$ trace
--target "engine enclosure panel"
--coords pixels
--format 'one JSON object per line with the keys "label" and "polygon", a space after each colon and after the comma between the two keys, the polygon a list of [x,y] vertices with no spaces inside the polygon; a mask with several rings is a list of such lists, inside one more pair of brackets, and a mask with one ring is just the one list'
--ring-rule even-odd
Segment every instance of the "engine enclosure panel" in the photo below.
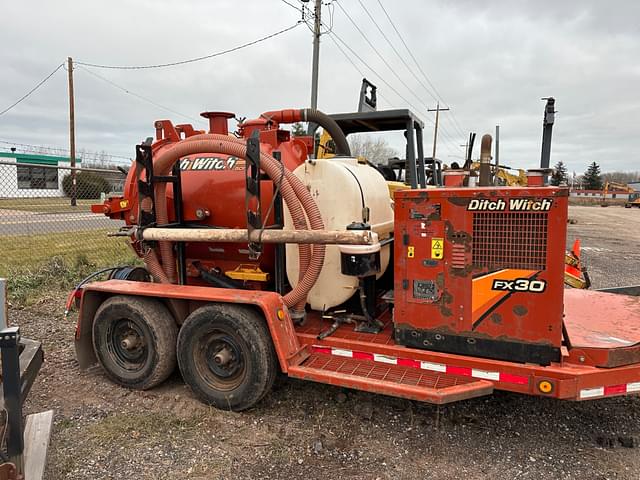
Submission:
{"label": "engine enclosure panel", "polygon": [[410,347],[512,361],[545,364],[560,360],[562,333],[564,275],[568,192],[565,188],[553,187],[522,188],[504,187],[481,187],[404,190],[395,193],[395,298],[394,321],[396,342]]}

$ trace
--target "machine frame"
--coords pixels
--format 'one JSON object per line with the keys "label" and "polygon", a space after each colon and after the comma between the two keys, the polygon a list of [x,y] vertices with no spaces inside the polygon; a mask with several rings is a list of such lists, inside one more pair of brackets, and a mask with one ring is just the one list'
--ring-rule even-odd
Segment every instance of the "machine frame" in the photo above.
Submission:
{"label": "machine frame", "polygon": [[[398,327],[403,321],[417,323],[420,313],[415,310],[402,311],[393,319],[391,310],[392,298],[382,297],[376,313],[378,331],[359,331],[334,312],[308,311],[305,323],[297,323],[285,305],[281,280],[273,291],[188,285],[183,272],[178,284],[113,279],[84,285],[76,294],[80,307],[75,337],[77,357],[81,367],[86,368],[97,362],[92,330],[94,319],[104,303],[115,296],[151,298],[162,304],[178,327],[189,321],[191,315],[209,305],[227,305],[241,317],[250,314],[264,319],[280,370],[292,377],[439,404],[490,394],[496,389],[561,399],[581,400],[640,392],[640,335],[635,330],[635,317],[629,314],[640,302],[637,297],[610,292],[564,291],[564,319],[560,320],[563,305],[553,305],[548,308],[559,313],[551,341],[554,355],[543,359],[514,357],[490,358],[482,354],[473,354],[407,346]],[[379,127],[406,128],[409,138],[418,140],[416,161],[409,164],[412,191],[396,193],[396,212],[403,212],[401,221],[396,217],[395,246],[396,256],[406,248],[403,229],[407,219],[429,221],[429,217],[416,217],[422,205],[426,205],[433,190],[416,186],[426,187],[421,135],[422,123],[407,110],[332,115],[345,134],[371,130]],[[461,189],[444,187],[436,190],[441,197],[470,196],[479,199],[494,198],[507,191],[534,198],[552,190],[563,201],[564,214],[557,217],[566,229],[566,191],[534,187],[515,189],[494,187]],[[141,144],[138,151],[137,168],[146,170],[145,181],[138,182],[139,202],[153,193],[153,182],[172,182],[174,186],[174,208],[180,212],[180,173],[175,169],[172,175],[158,176],[154,173],[150,149]],[[257,134],[247,140],[247,191],[262,180],[259,176],[260,138]],[[555,291],[562,288],[564,244],[563,238],[551,259]],[[124,235],[142,235],[146,227],[185,227],[179,217],[174,224],[155,225],[157,218],[150,216],[143,219],[135,232],[126,231]],[[251,209],[248,195],[246,209],[250,235],[252,218],[261,214],[259,210]],[[121,199],[108,199],[104,209],[123,204]],[[330,334],[326,334],[327,319],[334,319],[335,325]],[[266,137],[280,135],[277,129],[259,132]],[[279,258],[276,273],[282,276],[283,258]],[[178,254],[178,273],[185,271]],[[395,273],[396,284],[401,281],[399,268]],[[545,311],[533,309],[540,318]],[[399,201],[403,199],[414,206],[410,207]],[[395,258],[395,266],[404,260]],[[561,227],[556,226],[556,240]],[[493,335],[498,343],[502,337]],[[237,408],[249,408],[252,403]]]}

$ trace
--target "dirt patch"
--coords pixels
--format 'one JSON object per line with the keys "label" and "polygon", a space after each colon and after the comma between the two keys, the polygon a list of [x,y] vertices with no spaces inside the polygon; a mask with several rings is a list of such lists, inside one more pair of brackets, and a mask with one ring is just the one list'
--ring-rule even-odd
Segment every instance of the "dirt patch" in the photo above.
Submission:
{"label": "dirt patch", "polygon": [[[51,296],[24,309],[11,308],[10,319],[21,326],[23,335],[43,340],[46,360],[26,404],[27,413],[54,408],[56,413],[47,473],[47,479],[104,479],[108,478],[173,479],[339,478],[350,479],[540,479],[637,479],[640,468],[640,449],[619,447],[618,436],[635,437],[640,434],[640,397],[621,397],[588,402],[564,402],[499,392],[489,397],[470,400],[443,407],[281,378],[272,392],[253,410],[241,413],[222,412],[200,404],[176,374],[167,383],[146,393],[126,390],[109,382],[98,368],[82,373],[76,364],[72,343],[74,322],[62,320],[63,297]],[[639,259],[637,253],[640,211],[597,207],[577,210],[572,207],[571,214],[579,223],[569,226],[571,239],[580,235],[596,286],[614,286],[637,281]],[[614,439],[615,448],[602,448],[597,438]]]}

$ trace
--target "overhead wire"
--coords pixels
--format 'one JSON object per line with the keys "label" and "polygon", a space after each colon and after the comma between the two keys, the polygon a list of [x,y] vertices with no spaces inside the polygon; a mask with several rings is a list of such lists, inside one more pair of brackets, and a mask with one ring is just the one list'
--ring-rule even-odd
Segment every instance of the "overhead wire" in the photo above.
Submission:
{"label": "overhead wire", "polygon": [[303,22],[298,20],[295,24],[259,38],[231,48],[210,54],[189,59],[172,62],[147,65],[110,65],[78,61],[74,62],[77,65],[82,65],[88,67],[106,69],[131,70],[153,69],[170,67],[188,64],[213,58],[243,49],[270,39],[287,32],[295,28]]}
{"label": "overhead wire", "polygon": [[[399,38],[415,64],[418,69],[426,81],[431,87],[438,98],[446,107],[450,107],[444,99],[421,66],[412,52],[407,43],[382,3],[381,0],[377,0],[378,3],[384,14]],[[460,125],[453,111],[450,111],[450,116],[459,130],[459,133],[466,135],[465,130]]]}
{"label": "overhead wire", "polygon": [[[5,140],[0,140],[0,144],[7,145],[7,147],[0,147],[6,150],[10,150],[10,146],[21,150],[26,153],[33,153],[48,152],[49,154],[53,153],[58,155],[68,155],[71,151],[66,148],[29,144],[17,142],[12,142]],[[77,153],[78,156],[82,155],[82,158],[97,160],[101,160],[105,155],[111,159],[121,159],[130,161],[132,157],[123,155],[106,152],[89,151],[81,148]]]}
{"label": "overhead wire", "polygon": [[[332,34],[329,37],[338,49],[347,60],[364,79],[366,75],[362,70],[349,56],[336,40]],[[382,99],[390,105],[392,105],[392,103],[380,93],[376,95]]]}
{"label": "overhead wire", "polygon": [[[362,30],[350,15],[338,1],[338,7],[345,15],[363,38],[385,65],[411,95],[417,99],[422,104],[422,98],[404,81],[393,67],[389,63],[380,52],[373,43]],[[445,140],[450,142],[453,144],[458,144],[459,142],[455,140],[443,129],[441,132]],[[412,106],[412,102],[408,102],[403,96],[403,99]],[[429,108],[424,105],[423,107],[426,111]],[[425,118],[429,118],[426,115]]]}
{"label": "overhead wire", "polygon": [[[381,82],[385,85],[408,105],[415,109],[418,112],[423,113],[420,109],[415,107],[409,100],[392,85],[388,82],[356,52],[334,31],[329,37],[343,55],[360,75],[364,78],[366,75],[347,53],[340,43],[347,49]],[[394,103],[387,99],[380,93],[376,94],[391,106],[395,108]],[[447,143],[443,143],[444,147],[449,152],[453,153],[453,152]],[[428,117],[424,117],[432,126],[435,123]]]}
{"label": "overhead wire", "polygon": [[[396,47],[391,41],[375,18],[367,8],[362,0],[358,0],[360,5],[381,35],[412,76],[424,90],[434,101],[438,102],[442,101],[448,109],[448,107],[445,102],[421,80]],[[465,139],[466,134],[453,123],[453,129]],[[453,113],[449,111],[445,118],[450,117]],[[447,136],[446,129],[442,129],[443,135]]]}
{"label": "overhead wire", "polygon": [[159,108],[188,119],[196,122],[200,122],[200,119],[177,111],[156,102],[131,90],[116,83],[111,80],[104,77],[94,72],[89,69],[82,66],[78,66],[78,68],[124,92]]}
{"label": "overhead wire", "polygon": [[433,93],[415,73],[409,65],[404,58],[398,51],[394,44],[390,40],[371,13],[369,11],[362,1],[363,0],[357,0],[365,12],[382,36],[392,49],[397,56],[401,61],[407,69],[416,80],[432,98],[434,101],[438,101],[437,97]]}
{"label": "overhead wire", "polygon": [[63,67],[64,63],[61,63],[49,74],[43,79],[34,86],[34,87],[12,104],[5,108],[4,110],[0,111],[0,117],[6,113],[25,100],[45,83],[59,70]]}
{"label": "overhead wire", "polygon": [[[421,110],[415,106],[380,74],[372,67],[346,42],[333,30],[333,25],[328,26],[321,21],[321,25],[327,29],[325,33],[330,33],[329,37],[341,53],[360,75],[364,78],[366,75],[358,65],[354,61],[340,44],[341,43],[382,83],[388,87],[393,92],[407,104],[411,106],[414,110],[419,111]],[[313,19],[314,14],[305,4],[301,3],[299,8],[293,5],[286,0],[282,0],[284,3],[301,12],[302,18],[307,25],[309,29],[313,31],[313,26],[308,23]],[[378,97],[383,100],[392,107],[394,103],[389,100],[382,94],[378,92]],[[433,126],[434,122],[428,116],[424,116],[425,120]],[[454,144],[455,142],[450,137],[446,140]],[[451,152],[451,150],[445,142],[446,150]]]}

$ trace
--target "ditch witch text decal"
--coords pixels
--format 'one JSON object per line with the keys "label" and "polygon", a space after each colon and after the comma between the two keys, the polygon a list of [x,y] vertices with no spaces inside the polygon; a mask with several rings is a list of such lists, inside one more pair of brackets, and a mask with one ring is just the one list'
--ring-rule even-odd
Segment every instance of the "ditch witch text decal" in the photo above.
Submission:
{"label": "ditch witch text decal", "polygon": [[486,199],[472,199],[467,206],[467,210],[472,211],[513,211],[517,212],[530,211],[549,211],[553,203],[552,199],[546,198],[541,200],[537,200],[524,198],[509,198],[508,203],[503,199],[492,200]]}
{"label": "ditch witch text decal", "polygon": [[238,170],[244,170],[244,160],[231,156],[226,158],[213,156],[209,156],[207,157],[184,158],[180,160],[180,169],[184,171],[207,170],[205,171]]}

